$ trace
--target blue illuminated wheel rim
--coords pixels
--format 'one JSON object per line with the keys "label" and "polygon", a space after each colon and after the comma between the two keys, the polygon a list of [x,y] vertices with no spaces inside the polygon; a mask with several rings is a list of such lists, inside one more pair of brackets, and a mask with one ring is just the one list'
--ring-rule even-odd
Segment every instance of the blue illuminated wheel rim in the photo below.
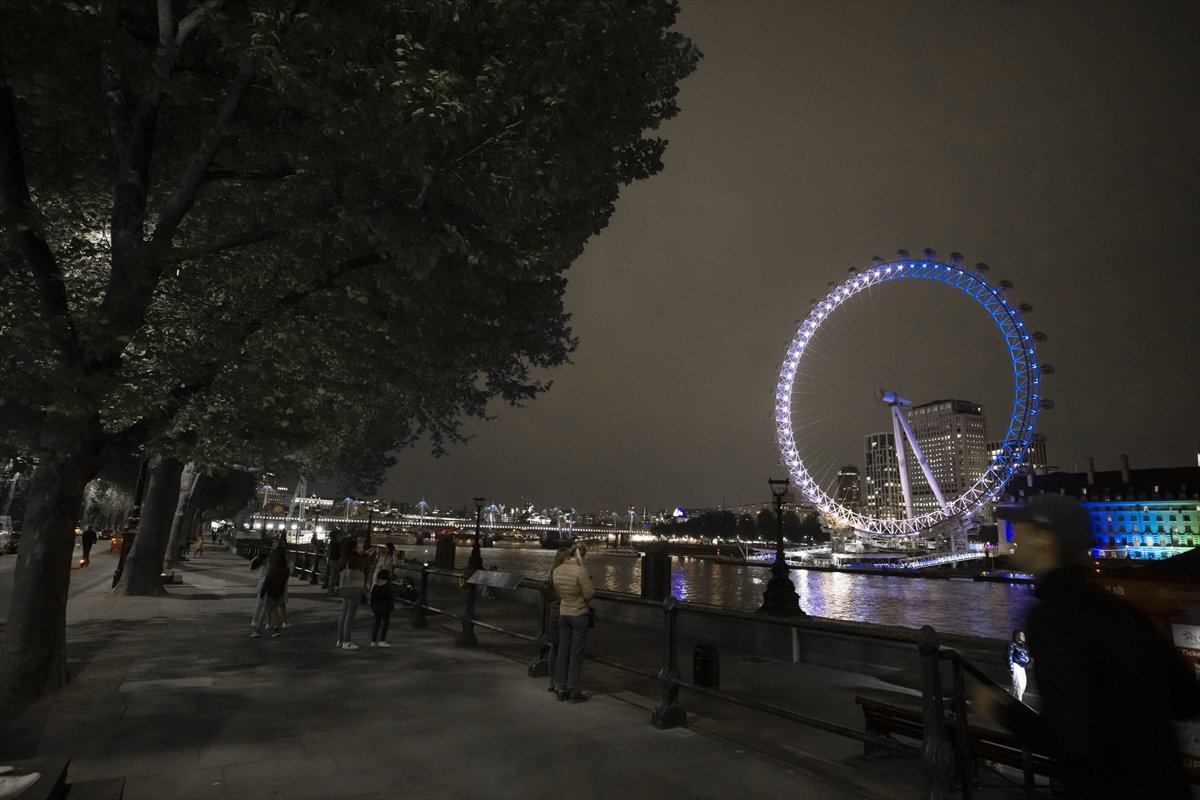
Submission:
{"label": "blue illuminated wheel rim", "polygon": [[[814,507],[842,525],[867,533],[882,535],[918,535],[953,517],[967,518],[998,495],[1023,462],[1032,440],[1039,401],[1039,370],[1032,334],[1026,329],[1019,309],[1008,302],[1001,287],[990,284],[980,272],[966,270],[956,263],[946,264],[933,259],[904,259],[875,265],[856,273],[830,291],[799,326],[781,366],[775,401],[777,437],[782,460],[795,484]],[[823,322],[840,305],[861,292],[879,284],[899,280],[935,280],[961,291],[985,309],[1002,334],[1010,357],[1013,377],[1013,405],[1005,440],[987,468],[964,493],[940,509],[908,519],[884,519],[867,516],[841,505],[823,491],[805,467],[796,445],[791,406],[796,375],[808,345]]]}

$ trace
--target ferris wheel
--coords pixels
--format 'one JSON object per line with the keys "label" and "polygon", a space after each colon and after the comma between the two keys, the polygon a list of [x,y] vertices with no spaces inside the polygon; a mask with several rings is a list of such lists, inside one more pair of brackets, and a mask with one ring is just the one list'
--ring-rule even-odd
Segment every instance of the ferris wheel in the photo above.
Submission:
{"label": "ferris wheel", "polygon": [[[885,536],[915,536],[955,518],[967,519],[998,494],[1023,464],[1034,439],[1034,423],[1039,409],[1053,408],[1053,402],[1040,396],[1039,374],[1054,372],[1049,365],[1038,366],[1034,344],[1045,339],[1042,333],[1027,331],[1021,314],[1033,309],[1026,304],[1013,305],[1004,295],[1013,284],[1002,280],[993,285],[987,279],[987,265],[979,264],[972,271],[962,267],[960,254],[952,253],[948,263],[938,260],[935,251],[925,249],[923,258],[911,259],[907,251],[899,250],[897,259],[886,263],[877,257],[869,268],[852,271],[851,277],[832,288],[824,299],[815,303],[809,315],[800,323],[781,366],[775,397],[775,421],[781,456],[793,482],[814,507],[838,524],[866,534]],[[1012,402],[1005,437],[981,473],[966,482],[966,490],[954,497],[943,497],[904,414],[909,402],[892,391],[880,390],[878,398],[890,407],[900,477],[905,497],[904,518],[877,517],[834,499],[821,486],[806,464],[797,445],[793,401],[801,366],[817,332],[835,310],[856,295],[878,285],[898,281],[934,281],[961,292],[981,307],[999,330],[1011,364]],[[937,501],[937,509],[914,514],[905,459],[905,437]]]}

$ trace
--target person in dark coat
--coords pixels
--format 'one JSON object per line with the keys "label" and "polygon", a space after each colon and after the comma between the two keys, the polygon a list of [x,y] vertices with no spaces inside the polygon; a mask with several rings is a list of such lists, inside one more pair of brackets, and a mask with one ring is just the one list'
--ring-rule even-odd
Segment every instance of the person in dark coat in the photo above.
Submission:
{"label": "person in dark coat", "polygon": [[1061,495],[1038,495],[1022,507],[1000,507],[997,516],[1014,522],[1014,560],[1019,568],[1033,575],[1040,603],[1030,613],[1025,627],[1030,654],[1036,663],[1042,708],[1040,716],[1022,705],[978,687],[973,698],[976,709],[1002,722],[1033,750],[1056,758],[1069,797],[1091,800],[1126,800],[1143,797],[1158,800],[1187,800],[1191,795],[1174,721],[1200,716],[1200,684],[1170,642],[1137,609],[1090,580],[1088,570],[1092,535],[1089,515],[1074,499]]}
{"label": "person in dark coat", "polygon": [[90,552],[98,537],[94,529],[89,525],[81,534],[82,557],[81,562],[81,566],[85,567],[90,565]]}
{"label": "person in dark coat", "polygon": [[371,639],[371,646],[386,648],[391,647],[386,640],[389,627],[390,617],[394,609],[394,594],[391,582],[392,574],[385,569],[378,572],[370,593],[370,605],[374,614],[374,621]]}

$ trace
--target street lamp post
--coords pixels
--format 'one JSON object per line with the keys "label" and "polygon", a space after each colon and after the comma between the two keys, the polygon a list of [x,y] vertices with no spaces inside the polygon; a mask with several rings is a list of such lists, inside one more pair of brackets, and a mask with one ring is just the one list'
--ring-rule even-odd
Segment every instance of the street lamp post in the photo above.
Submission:
{"label": "street lamp post", "polygon": [[475,497],[473,500],[476,507],[476,516],[474,538],[472,548],[467,563],[467,571],[468,575],[483,568],[483,562],[481,552],[481,518],[485,500],[483,497]]}
{"label": "street lamp post", "polygon": [[[462,626],[460,634],[456,640],[456,645],[463,647],[474,647],[477,643],[477,639],[473,631],[475,616],[476,598],[476,585],[468,582],[464,585],[467,592],[466,605],[462,619]],[[465,572],[465,579],[469,580],[470,576],[483,568],[483,563],[480,549],[481,519],[485,498],[476,496],[473,500],[476,507],[476,519],[474,540],[471,552],[468,559]]]}
{"label": "street lamp post", "polygon": [[783,536],[783,506],[788,497],[789,479],[778,480],[768,479],[775,507],[777,526],[777,543],[775,560],[771,568],[772,575],[763,594],[763,603],[758,611],[779,615],[805,615],[799,606],[799,598],[791,579],[784,555]]}

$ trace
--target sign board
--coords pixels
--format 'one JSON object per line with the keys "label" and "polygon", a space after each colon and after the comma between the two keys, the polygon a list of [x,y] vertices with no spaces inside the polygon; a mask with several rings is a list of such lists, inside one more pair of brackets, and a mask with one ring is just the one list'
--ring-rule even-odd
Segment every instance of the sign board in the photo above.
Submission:
{"label": "sign board", "polygon": [[468,584],[480,585],[508,589],[517,588],[523,579],[522,574],[483,570],[477,570],[467,580]]}

